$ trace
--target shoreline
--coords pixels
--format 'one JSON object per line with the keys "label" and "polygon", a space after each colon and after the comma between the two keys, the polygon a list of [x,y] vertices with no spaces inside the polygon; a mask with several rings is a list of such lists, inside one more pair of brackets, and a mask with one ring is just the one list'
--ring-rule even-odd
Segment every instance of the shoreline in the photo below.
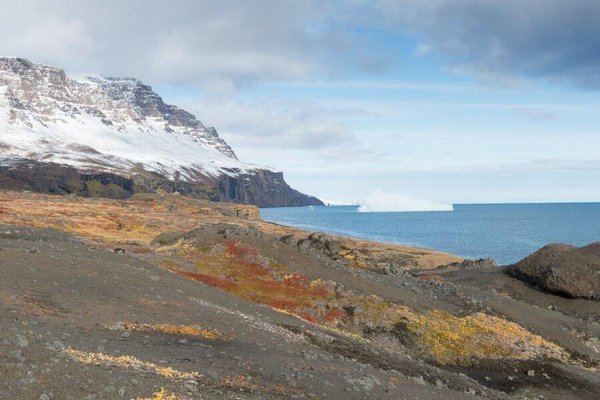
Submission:
{"label": "shoreline", "polygon": [[351,236],[377,241],[433,249],[471,259],[492,258],[500,265],[514,264],[545,245],[554,242],[583,246],[596,241],[600,238],[600,229],[592,222],[600,217],[600,203],[574,204],[565,203],[561,204],[460,205],[453,213],[433,212],[357,213],[353,207],[338,207],[316,208],[312,211],[304,208],[263,209],[261,215],[267,220],[294,226],[303,229],[323,231],[333,235]]}

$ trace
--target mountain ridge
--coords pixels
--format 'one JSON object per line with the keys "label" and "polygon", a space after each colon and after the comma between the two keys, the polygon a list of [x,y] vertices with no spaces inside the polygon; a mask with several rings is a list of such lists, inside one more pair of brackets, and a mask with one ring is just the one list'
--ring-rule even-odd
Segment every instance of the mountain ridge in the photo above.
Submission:
{"label": "mountain ridge", "polygon": [[[32,62],[22,58],[3,57],[0,62],[0,174],[13,180],[22,175],[27,161],[39,167],[40,162],[54,170],[50,175],[55,175],[57,165],[76,170],[84,184],[88,177],[101,174],[139,181],[143,180],[145,184],[130,185],[131,190],[119,185],[120,179],[115,178],[110,182],[129,192],[163,189],[179,191],[223,201],[247,202],[260,206],[286,206],[321,205],[320,200],[297,192],[286,184],[281,173],[270,168],[240,161],[233,150],[218,134],[215,128],[206,126],[191,113],[165,102],[151,87],[134,78],[99,77],[71,78],[61,68]],[[44,185],[32,184],[33,176],[24,180],[28,189],[71,193],[65,186],[60,190],[45,190]],[[78,192],[89,196],[89,191]],[[15,175],[14,168],[22,172]],[[211,196],[206,191],[215,191]],[[249,183],[255,186],[246,188]]]}

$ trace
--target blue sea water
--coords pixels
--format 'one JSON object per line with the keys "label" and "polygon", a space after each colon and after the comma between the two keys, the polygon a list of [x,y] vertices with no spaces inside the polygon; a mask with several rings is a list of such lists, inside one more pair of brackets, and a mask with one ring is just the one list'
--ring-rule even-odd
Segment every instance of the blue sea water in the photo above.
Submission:
{"label": "blue sea water", "polygon": [[455,205],[452,212],[406,212],[360,213],[355,206],[280,208],[261,209],[262,219],[275,223],[331,233],[382,241],[431,248],[470,258],[492,257],[499,264],[503,265],[516,262],[546,244],[556,242],[567,243],[579,246],[600,240],[600,203],[555,203],[537,204],[483,204]]}

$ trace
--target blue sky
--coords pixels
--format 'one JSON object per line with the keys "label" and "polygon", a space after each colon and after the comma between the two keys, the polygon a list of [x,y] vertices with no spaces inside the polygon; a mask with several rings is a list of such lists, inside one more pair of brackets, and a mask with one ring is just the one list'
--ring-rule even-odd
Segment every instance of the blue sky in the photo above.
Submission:
{"label": "blue sky", "polygon": [[371,0],[304,1],[264,0],[253,2],[230,0],[221,2],[177,0],[167,9],[161,1],[85,2],[58,0],[59,5],[41,1],[11,2],[0,0],[4,11],[0,18],[0,52],[61,66],[70,72],[137,77],[150,84],[168,101],[194,113],[207,125],[214,125],[243,160],[284,170],[287,182],[299,190],[328,199],[357,203],[376,190],[440,202],[600,201],[600,134],[598,124],[600,105],[600,39],[596,29],[600,20],[600,3],[592,0],[529,0]]}

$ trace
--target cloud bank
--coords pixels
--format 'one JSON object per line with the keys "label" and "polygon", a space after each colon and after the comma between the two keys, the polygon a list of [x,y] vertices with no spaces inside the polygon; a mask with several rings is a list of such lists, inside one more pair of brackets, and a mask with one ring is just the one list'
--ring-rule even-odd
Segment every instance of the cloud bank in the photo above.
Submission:
{"label": "cloud bank", "polygon": [[139,77],[154,83],[202,83],[206,85],[221,81],[243,84],[263,81],[300,80],[331,71],[332,60],[339,60],[359,68],[378,68],[364,65],[369,60],[386,59],[377,54],[370,54],[368,42],[361,45],[357,35],[345,26],[345,21],[336,17],[340,14],[339,4],[312,0],[295,1],[285,0],[263,0],[255,2],[239,0],[176,0],[169,3],[157,0],[111,0],[92,2],[69,0],[44,1],[40,0],[16,1],[0,0],[0,54],[30,58],[35,61],[62,66],[69,70],[95,72],[105,75],[126,75]]}
{"label": "cloud bank", "polygon": [[600,2],[587,0],[531,0],[527,1],[515,0],[379,0],[378,5],[379,17],[388,28],[411,33],[420,39],[417,51],[421,54],[437,54],[445,56],[456,71],[475,75],[501,84],[527,78],[544,78],[561,81],[592,89],[600,89],[600,37],[597,33],[597,26],[600,19]]}
{"label": "cloud bank", "polygon": [[201,82],[205,84],[223,81],[241,84],[264,81],[300,80],[334,76],[349,70],[378,73],[397,66],[400,60],[411,55],[395,53],[380,43],[408,33],[420,39],[413,53],[442,55],[454,70],[506,82],[530,77],[556,79],[591,88],[600,88],[600,38],[596,27],[600,17],[600,2],[587,0],[427,0],[341,0],[333,2],[277,0],[246,1],[176,0],[167,5],[160,0],[143,0],[88,2],[72,0],[45,1],[41,0],[16,1],[0,0],[0,53],[63,66],[70,70],[137,76],[152,82]]}

